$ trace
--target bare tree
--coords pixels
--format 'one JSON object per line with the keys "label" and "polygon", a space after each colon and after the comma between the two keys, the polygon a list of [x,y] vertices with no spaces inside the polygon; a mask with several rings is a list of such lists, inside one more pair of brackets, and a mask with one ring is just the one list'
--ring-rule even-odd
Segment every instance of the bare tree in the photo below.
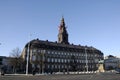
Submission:
{"label": "bare tree", "polygon": [[13,72],[16,73],[17,70],[20,70],[23,60],[20,56],[21,52],[21,51],[18,47],[14,49],[10,52],[10,58],[11,56],[10,63],[10,64],[13,68]]}

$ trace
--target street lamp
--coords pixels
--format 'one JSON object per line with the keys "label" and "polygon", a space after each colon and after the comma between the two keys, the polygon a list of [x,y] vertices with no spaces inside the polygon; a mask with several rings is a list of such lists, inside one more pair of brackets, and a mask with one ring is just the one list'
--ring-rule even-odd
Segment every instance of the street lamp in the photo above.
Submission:
{"label": "street lamp", "polygon": [[[28,46],[27,50],[27,54],[25,55],[27,55],[26,66],[26,75],[28,75],[29,64],[29,60],[30,48],[30,42],[28,42],[28,44],[27,48]],[[31,37],[31,33],[30,36],[29,37]],[[29,38],[29,39],[30,39],[31,38]]]}
{"label": "street lamp", "polygon": [[28,70],[29,58],[29,53],[30,49],[29,51],[30,46],[30,42],[28,43],[27,54],[27,58],[26,69],[26,75],[28,75]]}
{"label": "street lamp", "polygon": [[85,52],[86,58],[85,56],[86,62],[86,70],[88,73],[88,64],[87,53],[87,48],[85,48]]}
{"label": "street lamp", "polygon": [[92,46],[93,58],[93,67],[92,65],[93,72],[95,69],[95,65],[96,65],[95,61],[95,57],[94,48]]}
{"label": "street lamp", "polygon": [[42,63],[41,61],[42,69],[42,75],[44,72],[44,65],[45,55],[44,57],[45,53],[45,50],[42,50]]}

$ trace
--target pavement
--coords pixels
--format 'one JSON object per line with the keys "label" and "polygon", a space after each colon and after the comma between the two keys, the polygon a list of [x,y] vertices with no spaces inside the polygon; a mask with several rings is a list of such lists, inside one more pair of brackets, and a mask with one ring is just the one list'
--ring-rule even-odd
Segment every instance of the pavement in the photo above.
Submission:
{"label": "pavement", "polygon": [[7,74],[4,76],[0,76],[0,80],[120,80],[120,74],[118,74],[111,72],[104,72],[106,73],[101,73],[87,74],[54,74],[50,75],[52,74],[49,74],[45,75],[47,74],[43,75],[39,74],[33,76],[32,74],[27,75],[23,74]]}

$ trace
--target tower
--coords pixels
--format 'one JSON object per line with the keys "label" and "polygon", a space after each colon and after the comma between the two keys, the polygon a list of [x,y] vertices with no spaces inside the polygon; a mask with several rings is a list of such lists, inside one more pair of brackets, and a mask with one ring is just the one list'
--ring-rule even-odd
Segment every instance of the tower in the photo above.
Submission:
{"label": "tower", "polygon": [[68,39],[68,35],[65,24],[65,23],[63,16],[59,27],[58,42],[58,43],[69,44]]}

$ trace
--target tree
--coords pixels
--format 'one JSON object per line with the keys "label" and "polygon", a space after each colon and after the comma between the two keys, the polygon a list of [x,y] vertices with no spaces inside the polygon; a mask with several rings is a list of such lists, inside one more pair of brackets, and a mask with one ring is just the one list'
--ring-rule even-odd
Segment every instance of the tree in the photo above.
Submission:
{"label": "tree", "polygon": [[21,65],[22,67],[23,60],[20,56],[21,51],[18,47],[14,49],[10,52],[10,57],[11,57],[10,61],[10,65],[11,65],[14,73],[16,73],[19,69],[20,71]]}

